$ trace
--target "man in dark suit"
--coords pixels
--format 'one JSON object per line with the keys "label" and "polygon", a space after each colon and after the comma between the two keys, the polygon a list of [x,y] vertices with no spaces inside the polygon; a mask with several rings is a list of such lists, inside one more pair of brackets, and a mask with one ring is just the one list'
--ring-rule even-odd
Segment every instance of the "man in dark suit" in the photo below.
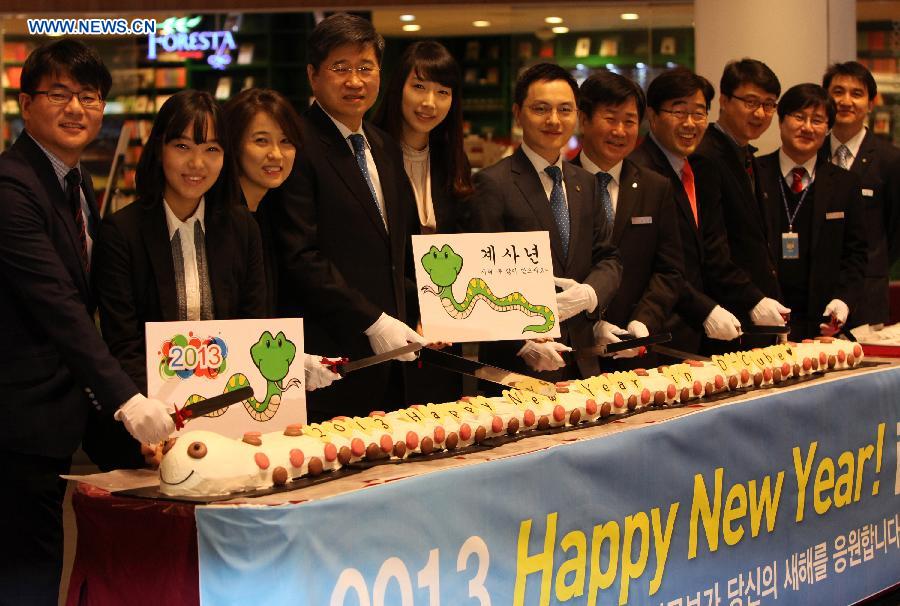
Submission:
{"label": "man in dark suit", "polygon": [[874,134],[865,125],[877,91],[877,85],[869,69],[857,62],[852,61],[831,65],[824,75],[823,84],[836,105],[837,114],[831,134],[820,150],[820,157],[854,173],[859,177],[864,208],[868,254],[863,297],[849,320],[851,325],[888,323],[889,319],[889,269],[898,257],[900,242],[900,150],[889,141]]}
{"label": "man in dark suit", "polygon": [[[778,259],[777,278],[785,300],[792,310],[789,324],[792,339],[800,339],[831,331],[847,322],[850,311],[857,308],[866,264],[866,248],[862,198],[857,176],[826,161],[818,162],[817,153],[835,119],[835,107],[824,88],[807,82],[788,89],[777,105],[782,147],[759,160],[759,188],[761,201],[766,205],[767,229],[771,255]],[[829,320],[820,325],[823,315]]]}
{"label": "man in dark suit", "polygon": [[[362,120],[377,98],[384,41],[368,21],[342,12],[320,22],[308,39],[307,73],[316,101],[303,117],[300,151],[292,172],[273,203],[274,231],[278,240],[282,315],[299,314],[305,318],[305,341],[311,351],[358,358],[388,351],[422,339],[405,321],[416,314],[407,312],[407,300],[416,301],[412,273],[410,235],[418,231],[416,208],[398,145],[380,130]],[[338,415],[366,414],[374,408],[394,409],[405,404],[402,370],[395,361],[356,371],[329,389],[308,395],[309,420],[320,421]],[[416,356],[409,354],[400,359],[411,360]]]}
{"label": "man in dark suit", "polygon": [[534,373],[547,380],[589,376],[599,373],[598,358],[578,358],[576,367],[569,352],[571,348],[589,347],[594,343],[592,324],[612,300],[621,278],[621,265],[615,248],[610,242],[612,225],[600,208],[595,179],[587,172],[563,160],[560,151],[574,133],[577,117],[577,84],[566,70],[556,65],[544,63],[531,67],[521,75],[515,86],[513,113],[523,132],[523,144],[514,154],[475,174],[476,191],[470,203],[471,217],[470,230],[478,232],[549,231],[554,272],[564,290],[556,295],[561,324],[561,339],[557,341],[509,341],[483,344],[482,352],[484,360],[505,368]]}
{"label": "man in dark suit", "polygon": [[[707,129],[708,111],[714,95],[713,87],[706,79],[684,68],[677,68],[659,75],[651,83],[647,92],[649,135],[629,159],[666,177],[672,186],[684,260],[684,283],[677,305],[666,326],[673,336],[672,346],[680,350],[694,352],[721,349],[723,345],[714,342],[735,340],[741,333],[741,323],[712,292],[711,284],[722,284],[737,292],[748,287],[749,279],[731,261],[719,206],[709,201],[705,206],[698,198],[696,179],[689,156],[695,151]],[[703,337],[714,340],[703,346]]]}
{"label": "man in dark suit", "polygon": [[63,552],[62,502],[66,483],[58,475],[68,473],[73,452],[77,449],[91,405],[112,412],[140,442],[161,442],[175,429],[165,404],[142,396],[102,341],[93,321],[95,305],[88,283],[93,229],[99,217],[90,177],[79,165],[80,154],[99,132],[105,97],[111,85],[111,76],[97,54],[79,42],[63,39],[33,51],[23,66],[19,101],[26,130],[9,150],[0,157],[0,276],[5,284],[0,295],[0,377],[6,435],[0,456],[0,472],[5,488],[0,515],[0,534],[8,546],[0,560],[0,604],[57,604]]}
{"label": "man in dark suit", "polygon": [[790,310],[778,302],[781,296],[777,276],[777,257],[773,256],[766,228],[767,222],[766,209],[757,198],[757,168],[754,155],[756,148],[749,143],[764,133],[770,125],[781,89],[777,76],[761,61],[746,58],[726,64],[720,83],[720,119],[710,126],[691,160],[695,174],[698,201],[702,206],[718,205],[721,209],[725,226],[719,237],[726,238],[732,261],[747,275],[749,288],[736,291],[711,284],[719,299],[727,302],[741,319],[764,325],[783,325]]}
{"label": "man in dark suit", "polygon": [[[595,72],[581,84],[579,98],[579,119],[583,136],[583,150],[573,163],[581,166],[596,177],[601,199],[601,212],[613,223],[612,244],[618,248],[623,270],[620,285],[595,331],[595,339],[601,343],[617,342],[624,333],[638,338],[662,331],[678,298],[682,283],[683,258],[671,186],[665,178],[626,159],[634,149],[646,104],[643,92],[633,81],[606,70]],[[613,354],[615,358],[633,357],[639,352],[636,348]],[[635,361],[608,364],[612,368],[634,365]]]}

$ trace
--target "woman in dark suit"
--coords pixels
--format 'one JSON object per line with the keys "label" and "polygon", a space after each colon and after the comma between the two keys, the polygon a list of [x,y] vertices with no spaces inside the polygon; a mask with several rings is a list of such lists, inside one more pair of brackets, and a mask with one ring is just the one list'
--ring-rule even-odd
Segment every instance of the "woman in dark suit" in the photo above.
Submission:
{"label": "woman in dark suit", "polygon": [[[456,233],[464,222],[461,212],[466,206],[462,203],[473,191],[470,166],[463,147],[461,81],[460,69],[456,61],[444,46],[434,41],[419,41],[409,46],[401,56],[400,63],[388,85],[374,120],[375,124],[386,131],[400,143],[403,153],[404,167],[415,195],[421,234]],[[461,397],[461,376],[432,368],[408,369],[407,402],[446,401]]]}
{"label": "woman in dark suit", "polygon": [[[160,109],[136,169],[137,201],[109,217],[104,223],[94,251],[92,277],[99,306],[102,331],[111,351],[141,390],[147,388],[144,322],[158,321],[265,318],[265,278],[259,228],[245,207],[237,204],[239,194],[235,161],[221,109],[210,94],[188,89],[170,97]],[[136,442],[108,418],[97,416],[91,420],[84,443],[85,450],[100,467],[136,467],[145,463]]]}

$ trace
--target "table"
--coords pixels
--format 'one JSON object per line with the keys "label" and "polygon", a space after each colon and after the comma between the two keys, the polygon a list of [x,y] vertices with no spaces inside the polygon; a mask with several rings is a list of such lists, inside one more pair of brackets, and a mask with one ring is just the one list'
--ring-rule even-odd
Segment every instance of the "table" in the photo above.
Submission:
{"label": "table", "polygon": [[[81,486],[73,501],[79,525],[79,539],[68,604],[104,603],[100,596],[128,596],[128,603],[377,605],[448,604],[685,604],[689,603],[756,604],[781,603],[853,603],[900,581],[900,469],[897,464],[900,416],[900,366],[830,374],[797,387],[756,391],[721,402],[647,412],[594,428],[527,439],[466,458],[384,466],[303,491],[284,493],[249,502],[207,506],[136,503]],[[121,544],[111,551],[103,547],[116,537]]]}

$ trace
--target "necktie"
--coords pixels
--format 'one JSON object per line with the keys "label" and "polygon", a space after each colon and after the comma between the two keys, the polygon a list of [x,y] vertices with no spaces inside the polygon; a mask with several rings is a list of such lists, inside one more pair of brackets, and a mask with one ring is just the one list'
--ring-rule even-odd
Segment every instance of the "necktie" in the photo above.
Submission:
{"label": "necktie", "polygon": [[378,212],[384,221],[385,219],[370,175],[368,169],[365,152],[365,141],[363,135],[359,134],[350,134],[349,138],[352,145],[357,163],[364,178],[367,184]]}
{"label": "necktie", "polygon": [[798,166],[792,169],[792,180],[791,189],[793,193],[799,193],[803,191],[804,187],[803,183],[803,179],[806,174],[806,168]]}
{"label": "necktie", "polygon": [[600,171],[596,175],[600,187],[601,201],[602,206],[605,216],[611,228],[615,220],[611,197],[608,186],[612,179],[612,176],[608,173]]}
{"label": "necktie", "polygon": [[199,280],[200,294],[200,320],[215,320],[213,312],[213,303],[209,278],[208,262],[206,257],[205,236],[201,223],[198,219],[194,224],[194,237],[195,255]]}
{"label": "necktie", "polygon": [[686,159],[682,169],[681,180],[685,191],[688,197],[696,227],[699,225],[698,213],[693,172],[689,163]]}
{"label": "necktie", "polygon": [[570,232],[569,215],[562,184],[562,173],[560,168],[556,166],[547,166],[544,170],[550,176],[553,181],[553,185],[550,196],[551,209],[553,213],[558,229],[562,244],[564,256],[567,256],[568,252]]}
{"label": "necktie", "polygon": [[85,222],[81,204],[81,174],[78,168],[73,168],[66,174],[65,179],[67,184],[66,193],[80,239],[80,249],[81,261],[86,271],[89,267],[88,262],[88,258],[86,232]]}
{"label": "necktie", "polygon": [[845,169],[849,170],[851,163],[851,154],[849,149],[846,145],[842,144],[837,148],[835,155],[837,159],[837,165]]}
{"label": "necktie", "polygon": [[745,170],[747,173],[749,178],[751,189],[755,195],[756,187],[755,178],[753,165],[754,151],[756,149],[749,145],[745,147]]}

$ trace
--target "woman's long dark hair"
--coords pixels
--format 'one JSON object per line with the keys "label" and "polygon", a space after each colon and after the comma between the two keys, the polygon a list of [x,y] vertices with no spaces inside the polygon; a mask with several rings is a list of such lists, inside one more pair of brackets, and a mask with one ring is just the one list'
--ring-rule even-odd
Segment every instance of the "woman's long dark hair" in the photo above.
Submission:
{"label": "woman's long dark hair", "polygon": [[457,197],[469,196],[473,191],[470,166],[464,151],[462,125],[462,79],[458,63],[443,45],[435,41],[419,41],[410,45],[401,56],[399,65],[385,90],[383,99],[374,119],[374,123],[385,130],[397,140],[401,140],[403,116],[401,108],[404,86],[409,74],[413,72],[422,80],[436,82],[451,89],[452,101],[447,117],[429,133],[429,143],[432,163],[440,163],[448,166],[450,179],[448,184],[450,192]]}
{"label": "woman's long dark hair", "polygon": [[235,158],[221,108],[210,93],[194,90],[184,90],[170,97],[159,110],[136,168],[135,182],[138,198],[145,204],[162,204],[166,182],[162,161],[163,148],[169,142],[181,136],[188,126],[192,124],[193,140],[197,145],[206,141],[207,123],[211,118],[217,140],[224,153],[223,164],[220,174],[205,196],[207,213],[214,213],[237,203],[239,189]]}

